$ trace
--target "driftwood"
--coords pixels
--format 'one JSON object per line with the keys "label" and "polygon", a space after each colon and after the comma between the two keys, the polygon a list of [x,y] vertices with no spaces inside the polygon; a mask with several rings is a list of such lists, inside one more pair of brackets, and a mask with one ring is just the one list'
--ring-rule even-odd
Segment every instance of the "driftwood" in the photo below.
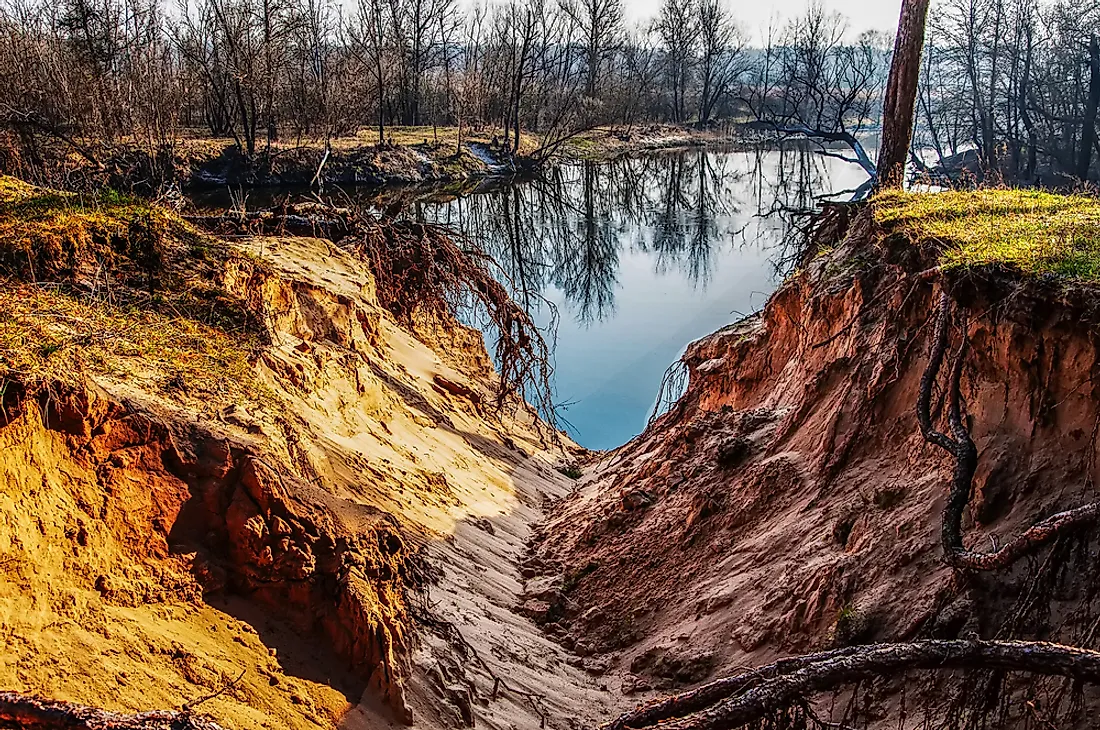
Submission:
{"label": "driftwood", "polygon": [[207,717],[186,711],[154,711],[135,714],[115,713],[92,707],[56,701],[48,701],[13,692],[0,692],[0,727],[20,728],[30,730],[222,730],[221,726]]}
{"label": "driftwood", "polygon": [[955,461],[949,497],[942,516],[941,537],[945,561],[955,569],[967,571],[993,570],[1007,567],[1022,557],[1038,549],[1063,533],[1100,520],[1100,501],[1058,513],[1040,521],[995,551],[986,553],[968,550],[964,547],[961,524],[964,511],[972,496],[973,480],[978,462],[978,453],[963,418],[960,382],[968,344],[964,333],[962,343],[954,359],[948,379],[947,419],[950,436],[935,429],[931,415],[932,391],[946,355],[951,317],[951,306],[948,294],[941,291],[937,307],[931,354],[921,381],[917,407],[917,417],[924,440],[950,453]]}
{"label": "driftwood", "polygon": [[637,730],[658,725],[661,730],[727,730],[762,720],[771,714],[799,704],[812,695],[868,679],[894,676],[913,670],[998,670],[1064,677],[1087,683],[1100,683],[1100,652],[1045,642],[1007,641],[930,640],[910,643],[882,644],[845,648],[778,662],[706,685],[696,690],[646,705],[605,725],[603,730]]}

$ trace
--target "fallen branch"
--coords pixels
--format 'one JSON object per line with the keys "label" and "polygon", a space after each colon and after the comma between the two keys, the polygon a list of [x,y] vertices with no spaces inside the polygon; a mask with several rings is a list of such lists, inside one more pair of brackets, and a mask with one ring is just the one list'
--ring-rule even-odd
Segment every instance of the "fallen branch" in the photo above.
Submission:
{"label": "fallen branch", "polygon": [[31,730],[222,730],[221,726],[209,718],[188,712],[156,711],[133,714],[116,713],[92,707],[57,701],[47,701],[13,692],[0,692],[0,727],[13,727]]}
{"label": "fallen branch", "polygon": [[310,188],[316,186],[321,178],[321,175],[324,167],[330,156],[331,150],[331,143],[326,140],[325,150],[317,169],[317,170],[310,183]]}
{"label": "fallen branch", "polygon": [[960,382],[968,343],[965,337],[954,359],[948,378],[948,426],[951,436],[935,429],[931,416],[932,391],[946,355],[951,317],[950,299],[946,292],[941,292],[938,300],[930,358],[921,380],[917,406],[917,417],[922,435],[926,441],[948,452],[955,460],[949,497],[942,516],[941,537],[945,561],[955,569],[968,571],[991,570],[1005,568],[1064,533],[1100,519],[1100,502],[1095,502],[1073,509],[1060,512],[1038,522],[998,549],[988,553],[968,550],[964,546],[961,527],[963,513],[972,496],[973,480],[978,461],[978,453],[963,418]]}
{"label": "fallen branch", "polygon": [[770,665],[740,674],[716,680],[692,690],[651,702],[603,726],[603,730],[628,730],[647,727],[668,720],[683,717],[706,709],[744,690],[780,675],[796,671],[820,661],[843,656],[867,648],[858,646],[779,660]]}
{"label": "fallen branch", "polygon": [[[854,135],[846,131],[834,131],[812,128],[801,124],[787,125],[765,122],[772,130],[778,134],[790,137],[796,136],[831,143],[847,145],[854,154],[856,158],[847,158],[836,153],[823,150],[819,151],[820,154],[831,157],[835,157],[860,166],[868,175],[872,184],[878,179],[877,167],[858,138]],[[866,195],[868,190],[861,195]],[[863,198],[852,198],[856,200]]]}
{"label": "fallen branch", "polygon": [[[864,680],[893,676],[914,670],[988,670],[1013,671],[1065,677],[1088,683],[1100,683],[1100,652],[1057,644],[1023,641],[930,641],[850,647],[794,659],[787,659],[713,683],[691,693],[631,712],[604,726],[604,730],[639,730],[659,724],[660,730],[729,730],[762,720],[771,714],[799,704],[812,695]],[[702,708],[700,703],[722,694],[726,698]],[[710,697],[688,696],[705,691],[710,692]],[[676,700],[683,703],[672,710],[671,706]]]}
{"label": "fallen branch", "polygon": [[[242,669],[240,674],[233,680],[224,684],[221,688],[196,700],[185,703],[180,710],[185,713],[189,713],[196,707],[223,694],[236,686],[243,678],[247,670]],[[277,471],[271,470],[278,475],[281,483],[282,479]]]}

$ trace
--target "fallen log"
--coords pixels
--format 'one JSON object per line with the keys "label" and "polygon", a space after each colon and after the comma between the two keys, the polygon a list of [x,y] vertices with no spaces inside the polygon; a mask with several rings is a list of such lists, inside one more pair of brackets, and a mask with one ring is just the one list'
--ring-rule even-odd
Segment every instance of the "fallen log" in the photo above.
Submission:
{"label": "fallen log", "polygon": [[650,726],[666,720],[683,717],[705,709],[747,688],[755,686],[761,682],[781,674],[792,672],[822,660],[856,652],[864,648],[859,646],[783,659],[757,670],[715,680],[692,690],[651,702],[606,724],[602,730],[628,730]]}
{"label": "fallen log", "polygon": [[602,730],[640,730],[658,725],[661,730],[729,730],[762,720],[771,714],[797,705],[816,694],[868,679],[892,677],[913,670],[996,670],[1065,677],[1087,683],[1100,683],[1100,652],[1064,645],[1029,641],[929,640],[920,642],[871,645],[845,648],[778,662],[714,682],[697,690],[646,705],[605,725]]}
{"label": "fallen log", "polygon": [[33,730],[224,730],[221,726],[208,717],[187,711],[153,711],[134,714],[116,713],[97,708],[65,702],[44,700],[14,692],[0,692],[0,727]]}

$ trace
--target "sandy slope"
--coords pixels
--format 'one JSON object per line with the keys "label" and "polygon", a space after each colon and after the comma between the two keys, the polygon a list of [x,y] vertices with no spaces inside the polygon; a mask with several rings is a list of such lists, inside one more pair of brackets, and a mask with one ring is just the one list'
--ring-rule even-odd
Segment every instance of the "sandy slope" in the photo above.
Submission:
{"label": "sandy slope", "polygon": [[416,728],[452,728],[471,718],[484,728],[580,727],[606,715],[617,701],[515,609],[522,598],[518,562],[547,502],[565,495],[573,483],[553,469],[566,455],[543,446],[528,418],[490,414],[491,368],[477,333],[426,328],[419,340],[398,327],[374,300],[372,282],[361,264],[315,239],[257,239],[239,244],[256,258],[232,262],[224,286],[262,311],[274,343],[260,354],[258,369],[271,393],[250,403],[222,403],[146,390],[138,378],[97,376],[65,406],[68,422],[52,418],[50,394],[7,399],[0,435],[0,687],[116,709],[172,708],[224,689],[201,707],[228,727],[384,727],[411,711]]}
{"label": "sandy slope", "polygon": [[[544,449],[524,413],[497,424],[484,405],[491,397],[491,366],[477,337],[463,331],[443,333],[430,328],[422,337],[438,345],[435,352],[382,316],[372,337],[382,355],[352,372],[341,360],[342,351],[366,345],[352,336],[347,347],[315,340],[306,354],[291,325],[265,362],[292,361],[304,384],[296,394],[287,390],[286,381],[273,375],[269,382],[295,403],[310,442],[297,453],[303,469],[349,500],[375,505],[413,525],[423,541],[429,562],[439,569],[438,581],[429,588],[423,604],[430,617],[452,623],[462,639],[439,627],[422,632],[423,644],[413,656],[418,668],[409,697],[418,726],[450,728],[461,723],[462,705],[469,703],[478,726],[507,728],[550,727],[585,726],[606,715],[613,704],[601,681],[566,663],[569,655],[530,621],[514,611],[523,588],[518,570],[533,525],[543,519],[547,502],[564,497],[574,484],[552,468],[564,456]],[[297,281],[299,301],[336,296],[352,300],[370,286],[357,263],[332,254],[322,242],[294,238],[276,242],[269,239],[247,245],[278,267],[280,281]],[[347,727],[372,727],[384,719],[363,706],[345,718]],[[468,387],[474,396],[451,393],[439,385],[440,379]],[[466,641],[477,655],[467,653]]]}

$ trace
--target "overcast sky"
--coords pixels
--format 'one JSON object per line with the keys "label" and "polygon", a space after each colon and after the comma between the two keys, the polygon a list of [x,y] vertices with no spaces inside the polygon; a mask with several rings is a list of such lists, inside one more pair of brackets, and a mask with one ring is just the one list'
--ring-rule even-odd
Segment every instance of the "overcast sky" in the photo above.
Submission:
{"label": "overcast sky", "polygon": [[[892,35],[896,28],[900,7],[900,0],[821,0],[826,8],[841,12],[850,19],[852,30],[857,31],[872,29],[889,31]],[[760,38],[761,29],[766,28],[772,16],[782,19],[798,14],[806,9],[809,0],[729,0],[728,6],[754,41]],[[661,0],[623,0],[628,21],[636,21],[651,18],[660,6]]]}

